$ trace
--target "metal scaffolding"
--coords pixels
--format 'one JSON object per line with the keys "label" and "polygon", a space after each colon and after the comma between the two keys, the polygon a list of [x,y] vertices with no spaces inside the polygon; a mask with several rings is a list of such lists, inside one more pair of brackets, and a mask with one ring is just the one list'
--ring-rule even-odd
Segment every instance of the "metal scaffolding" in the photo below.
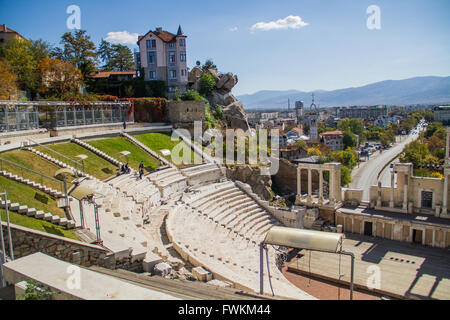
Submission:
{"label": "metal scaffolding", "polygon": [[37,129],[42,128],[51,129],[63,127],[91,125],[130,122],[134,122],[134,117],[133,106],[129,101],[117,102],[71,102],[41,101],[37,102],[33,101],[0,101],[0,132],[4,132]]}

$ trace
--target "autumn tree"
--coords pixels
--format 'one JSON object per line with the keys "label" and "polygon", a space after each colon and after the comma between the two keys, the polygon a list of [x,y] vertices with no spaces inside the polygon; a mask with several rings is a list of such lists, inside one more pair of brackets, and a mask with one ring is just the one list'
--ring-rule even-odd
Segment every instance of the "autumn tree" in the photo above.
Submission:
{"label": "autumn tree", "polygon": [[47,57],[50,51],[50,45],[44,41],[40,40],[32,41],[16,37],[6,42],[2,47],[0,51],[0,58],[14,75],[21,90],[25,90],[29,92],[32,98],[36,96],[39,86],[38,65],[39,61]]}
{"label": "autumn tree", "polygon": [[0,61],[0,100],[11,100],[11,99],[16,97],[18,90],[16,79],[15,75],[14,75],[6,64],[2,61]]}
{"label": "autumn tree", "polygon": [[71,96],[76,96],[82,83],[82,75],[79,69],[78,69],[72,64],[57,59],[45,58],[38,64],[41,85],[39,89],[39,92],[46,96],[50,96],[60,98]]}
{"label": "autumn tree", "polygon": [[84,80],[92,77],[97,69],[96,64],[98,61],[96,48],[94,43],[90,40],[90,36],[87,35],[86,30],[75,30],[77,31],[64,33],[61,38],[61,42],[62,48],[55,48],[52,53],[53,57],[72,64],[81,71]]}

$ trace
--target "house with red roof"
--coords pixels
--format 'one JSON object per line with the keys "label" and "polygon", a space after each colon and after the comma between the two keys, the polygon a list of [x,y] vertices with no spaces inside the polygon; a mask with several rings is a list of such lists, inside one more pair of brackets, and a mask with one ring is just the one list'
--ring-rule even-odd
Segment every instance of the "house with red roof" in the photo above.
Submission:
{"label": "house with red roof", "polygon": [[136,63],[138,68],[144,72],[144,80],[149,81],[160,80],[166,82],[169,95],[177,89],[185,93],[188,82],[188,74],[186,52],[186,37],[180,25],[176,34],[166,31],[159,27],[155,30],[151,30],[144,35],[138,37],[139,52],[136,56]]}
{"label": "house with red roof", "polygon": [[7,41],[16,37],[23,39],[25,39],[24,37],[17,32],[9,28],[7,28],[6,24],[1,24],[0,27],[0,46],[7,42]]}

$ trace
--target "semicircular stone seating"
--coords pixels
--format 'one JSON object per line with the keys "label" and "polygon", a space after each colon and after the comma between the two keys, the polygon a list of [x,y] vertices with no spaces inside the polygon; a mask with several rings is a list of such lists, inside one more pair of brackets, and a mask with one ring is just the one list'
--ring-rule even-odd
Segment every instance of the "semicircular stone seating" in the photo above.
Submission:
{"label": "semicircular stone seating", "polygon": [[[195,265],[200,265],[212,272],[215,278],[231,282],[238,288],[259,292],[260,276],[259,244],[265,237],[267,232],[272,226],[281,224],[273,216],[262,208],[250,197],[239,188],[231,181],[222,183],[215,183],[199,187],[184,195],[180,201],[175,202],[168,216],[166,224],[167,233],[175,248],[184,259]],[[276,266],[276,250],[269,245],[269,272],[267,268],[266,257],[264,257],[264,293],[271,293],[273,289],[275,295],[295,299],[316,299],[290,283],[282,274]]]}

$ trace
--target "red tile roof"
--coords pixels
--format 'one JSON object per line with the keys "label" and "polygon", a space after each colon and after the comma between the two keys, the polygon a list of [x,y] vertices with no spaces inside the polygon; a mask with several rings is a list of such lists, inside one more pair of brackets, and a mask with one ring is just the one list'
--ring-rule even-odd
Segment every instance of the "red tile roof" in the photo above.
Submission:
{"label": "red tile roof", "polygon": [[99,72],[93,77],[96,78],[107,78],[111,76],[112,75],[135,75],[135,71],[114,71],[112,72]]}
{"label": "red tile roof", "polygon": [[138,43],[149,34],[152,33],[158,37],[165,42],[167,42],[167,43],[176,41],[176,38],[177,36],[169,32],[163,30],[162,32],[154,31],[151,30],[148,32],[143,36],[139,36],[138,39]]}
{"label": "red tile roof", "polygon": [[[7,27],[6,28],[6,32],[9,33],[14,33],[18,35],[23,38],[24,37],[17,32]],[[4,32],[4,24],[0,24],[0,32]]]}
{"label": "red tile roof", "polygon": [[342,135],[343,133],[342,131],[338,130],[334,131],[330,131],[322,133],[322,136],[333,135]]}

